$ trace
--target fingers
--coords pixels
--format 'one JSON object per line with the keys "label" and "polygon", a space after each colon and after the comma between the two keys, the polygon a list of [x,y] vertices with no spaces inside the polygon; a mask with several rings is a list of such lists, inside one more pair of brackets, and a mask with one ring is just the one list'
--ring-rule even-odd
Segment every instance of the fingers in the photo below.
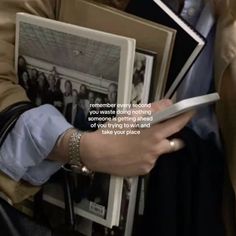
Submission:
{"label": "fingers", "polygon": [[151,110],[153,113],[156,112],[161,111],[165,109],[171,105],[173,104],[171,100],[169,99],[164,99],[162,100],[161,100],[157,102],[151,103]]}
{"label": "fingers", "polygon": [[179,150],[185,147],[185,145],[184,141],[180,139],[175,138],[173,139],[169,139],[168,142],[169,140],[169,145],[170,147],[169,152],[174,152]]}
{"label": "fingers", "polygon": [[178,132],[188,123],[195,113],[195,112],[190,111],[192,112],[187,112],[174,118],[168,120],[162,123],[154,125],[153,128],[156,129],[151,131],[156,132],[158,133],[158,135],[159,139],[161,140],[171,136],[172,135]]}
{"label": "fingers", "polygon": [[160,156],[164,154],[171,153],[179,150],[182,149],[185,145],[184,141],[180,139],[174,138],[176,139],[164,139],[158,143],[156,147],[158,157],[159,156]]}
{"label": "fingers", "polygon": [[[132,108],[132,116],[135,117],[147,116],[151,116],[151,114],[155,112],[164,110],[165,109],[171,105],[173,104],[171,100],[167,99],[165,99],[149,104],[145,104],[148,106],[142,106],[139,108]],[[138,111],[142,110],[141,111],[141,112]]]}
{"label": "fingers", "polygon": [[127,111],[128,112],[118,116],[126,116],[132,114],[133,117],[140,117],[147,116],[151,116],[151,114],[155,112],[164,110],[165,109],[171,105],[173,104],[171,100],[167,99],[164,99],[157,102],[146,104],[138,104],[137,108],[136,106],[132,107],[132,109]]}

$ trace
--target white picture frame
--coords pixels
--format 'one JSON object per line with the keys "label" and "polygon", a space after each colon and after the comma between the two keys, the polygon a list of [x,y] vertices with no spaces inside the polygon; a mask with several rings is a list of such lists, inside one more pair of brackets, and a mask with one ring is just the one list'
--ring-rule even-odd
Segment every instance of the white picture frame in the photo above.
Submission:
{"label": "white picture frame", "polygon": [[[18,58],[22,55],[26,62],[27,69],[31,70],[35,68],[46,75],[55,74],[59,77],[64,85],[68,79],[74,88],[78,89],[81,84],[86,84],[90,91],[94,91],[98,94],[106,94],[110,82],[117,84],[117,103],[121,104],[125,104],[129,103],[131,89],[135,47],[135,40],[130,38],[120,36],[56,21],[24,13],[17,13],[16,22],[16,30],[15,65],[16,73],[20,74]],[[119,219],[123,180],[121,177],[110,176],[109,183],[107,206],[102,206],[90,201],[87,207],[82,206],[80,203],[76,204],[74,210],[76,214],[103,225],[109,227],[119,224]],[[61,191],[57,186],[49,185],[44,194],[44,200],[60,207],[64,207],[64,203]],[[75,58],[82,56],[83,63],[73,63],[72,57]],[[67,55],[70,51],[72,56]],[[90,52],[93,56],[88,56]],[[96,213],[97,209],[100,214]]]}

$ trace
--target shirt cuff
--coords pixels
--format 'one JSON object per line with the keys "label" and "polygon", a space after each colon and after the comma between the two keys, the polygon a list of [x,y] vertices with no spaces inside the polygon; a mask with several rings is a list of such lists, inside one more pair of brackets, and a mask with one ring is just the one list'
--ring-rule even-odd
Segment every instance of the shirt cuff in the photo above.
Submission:
{"label": "shirt cuff", "polygon": [[[17,181],[25,177],[26,180],[35,184],[42,184],[43,181],[48,179],[59,167],[59,163],[55,162],[50,163],[46,162],[41,163],[50,153],[55,145],[60,135],[61,135],[68,129],[72,127],[72,125],[68,123],[59,111],[51,105],[43,105],[41,106],[27,111],[20,116],[15,126],[8,135],[0,150],[0,169],[12,178]],[[34,181],[30,181],[31,178]]]}

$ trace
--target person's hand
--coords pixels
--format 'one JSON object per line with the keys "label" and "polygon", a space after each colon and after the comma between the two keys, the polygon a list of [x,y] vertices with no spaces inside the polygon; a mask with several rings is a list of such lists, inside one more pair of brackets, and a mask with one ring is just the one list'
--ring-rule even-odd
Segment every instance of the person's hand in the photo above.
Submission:
{"label": "person's hand", "polygon": [[[184,146],[183,141],[176,139],[171,141],[167,138],[180,131],[192,117],[194,112],[188,112],[179,116],[158,124],[152,126],[151,128],[141,129],[139,135],[110,135],[103,134],[102,129],[98,129],[97,131],[83,134],[81,138],[80,148],[81,160],[88,168],[94,171],[106,173],[119,176],[134,176],[146,174],[152,169],[157,159],[163,154],[172,152],[178,150]],[[171,105],[170,100],[163,100],[152,104],[152,112],[160,111]],[[113,120],[109,123],[115,122]]]}

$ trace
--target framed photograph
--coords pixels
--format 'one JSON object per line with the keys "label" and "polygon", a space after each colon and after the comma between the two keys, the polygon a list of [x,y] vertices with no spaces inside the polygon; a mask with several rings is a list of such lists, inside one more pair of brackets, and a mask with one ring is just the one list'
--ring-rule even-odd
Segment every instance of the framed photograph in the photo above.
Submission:
{"label": "framed photograph", "polygon": [[[129,38],[81,27],[60,22],[23,13],[17,13],[16,36],[16,48],[15,55],[16,61],[15,65],[20,85],[24,87],[29,98],[37,105],[50,104],[57,108],[65,117],[70,123],[80,130],[84,131],[95,130],[100,120],[98,116],[95,123],[93,113],[96,117],[96,108],[91,108],[91,104],[126,104],[130,102],[130,94],[132,83],[133,68],[135,49],[135,40]],[[109,227],[119,224],[119,218],[122,195],[123,178],[116,177],[104,174],[100,174],[96,173],[92,179],[85,180],[79,175],[76,181],[80,186],[85,186],[84,192],[79,191],[75,206],[75,213],[90,220]],[[58,188],[51,186],[45,190],[44,200],[56,205],[63,207],[62,193],[59,194]],[[112,118],[107,116],[105,121]]]}
{"label": "framed photograph", "polygon": [[[149,100],[150,89],[154,79],[155,64],[157,63],[157,53],[151,51],[140,49],[136,49],[134,64],[132,84],[131,98],[130,103],[133,104],[148,104]],[[93,232],[92,236],[101,235],[127,236],[131,236],[132,234],[134,220],[135,208],[138,204],[136,202],[137,196],[137,191],[138,187],[139,177],[132,178],[124,178],[123,182],[122,199],[121,203],[120,220],[119,226],[115,226],[111,229],[108,228],[95,223],[93,226]],[[142,192],[142,196],[142,200],[144,197],[144,193]]]}
{"label": "framed photograph", "polygon": [[157,62],[156,61],[157,57],[156,59],[157,54],[155,52],[142,49],[136,49],[134,64],[133,75],[132,84],[131,99],[130,103],[132,104],[149,103],[150,88],[152,83],[154,79],[154,66]]}

